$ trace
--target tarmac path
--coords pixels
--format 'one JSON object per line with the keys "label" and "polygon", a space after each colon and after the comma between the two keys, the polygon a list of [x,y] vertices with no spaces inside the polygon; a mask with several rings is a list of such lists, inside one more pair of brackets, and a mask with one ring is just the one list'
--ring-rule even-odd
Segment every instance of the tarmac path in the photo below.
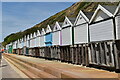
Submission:
{"label": "tarmac path", "polygon": [[29,78],[27,76],[20,71],[14,66],[8,62],[8,61],[3,58],[1,64],[0,69],[2,72],[2,79],[6,79],[5,78],[9,79],[14,78],[14,79],[17,78],[21,79],[22,78]]}

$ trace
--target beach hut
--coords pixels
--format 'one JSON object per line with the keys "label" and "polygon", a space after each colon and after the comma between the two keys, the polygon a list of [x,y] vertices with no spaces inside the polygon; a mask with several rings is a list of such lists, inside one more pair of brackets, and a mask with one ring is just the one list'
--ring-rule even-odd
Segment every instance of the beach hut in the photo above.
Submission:
{"label": "beach hut", "polygon": [[17,53],[18,55],[20,51],[19,50],[19,38],[17,41]]}
{"label": "beach hut", "polygon": [[90,40],[91,44],[89,44],[90,48],[89,47],[91,54],[90,52],[91,58],[91,63],[99,66],[102,65],[100,66],[115,67],[115,59],[116,57],[114,52],[113,51],[113,44],[115,43],[111,42],[116,39],[115,27],[114,23],[113,14],[115,11],[117,6],[115,5],[98,5],[98,6],[92,17],[90,21],[89,28]]}
{"label": "beach hut", "polygon": [[46,44],[45,51],[45,56],[47,59],[51,59],[52,47],[53,39],[52,38],[52,34],[53,26],[51,25],[52,26],[48,25],[47,25],[45,37],[45,46]]}
{"label": "beach hut", "polygon": [[17,49],[17,41],[14,41],[13,44],[13,53],[15,53],[16,55],[17,51],[16,53]]}
{"label": "beach hut", "polygon": [[24,40],[23,53],[24,55],[28,55],[28,51],[27,42],[27,36],[24,36]]}
{"label": "beach hut", "polygon": [[32,46],[33,48],[36,47],[36,36],[37,38],[36,33],[35,31],[33,34],[33,41]]}
{"label": "beach hut", "polygon": [[56,22],[53,29],[53,45],[61,45],[62,43],[62,36],[61,31],[62,27],[61,29],[62,24],[57,22]]}
{"label": "beach hut", "polygon": [[29,55],[32,56],[33,50],[32,51],[33,45],[33,34],[31,32],[30,36],[30,40],[29,38],[30,44],[29,51]]}
{"label": "beach hut", "polygon": [[45,40],[46,47],[47,46],[52,46],[52,30],[50,26],[48,25],[46,29]]}
{"label": "beach hut", "polygon": [[120,1],[119,4],[115,11],[114,16],[115,23],[116,27],[116,40],[114,45],[114,49],[113,47],[114,51],[116,51],[116,52],[115,56],[117,56],[117,58],[115,58],[116,68],[117,69],[119,69],[120,71],[120,58],[119,53],[120,55],[119,51],[120,53]]}
{"label": "beach hut", "polygon": [[39,48],[40,57],[45,57],[44,52],[45,54],[45,33],[46,35],[45,30],[43,27],[40,32],[41,33],[40,38],[40,50]]}
{"label": "beach hut", "polygon": [[33,37],[33,51],[32,55],[36,57],[40,56],[39,55],[39,48],[38,48],[36,43],[38,42],[36,42],[37,38],[37,34],[38,33],[34,32]]}
{"label": "beach hut", "polygon": [[75,21],[75,18],[71,18],[65,17],[64,21],[62,25],[62,31],[61,29],[62,35],[62,45],[60,49],[61,49],[61,54],[60,52],[61,60],[64,61],[71,62],[72,60],[71,61],[72,54],[70,52],[70,46],[74,44],[74,39],[73,34],[74,36],[73,32],[74,34],[73,29],[73,25]]}
{"label": "beach hut", "polygon": [[13,46],[12,41],[9,45],[8,43],[8,53],[12,53],[13,51]]}
{"label": "beach hut", "polygon": [[[115,32],[114,31],[115,29],[113,21],[113,16],[112,12],[114,12],[114,11],[116,7],[116,6],[104,6],[104,7],[100,5],[99,5],[92,17],[90,21],[89,32],[90,30],[90,42],[98,41],[113,40],[115,39]],[[107,10],[109,7],[111,7],[111,11]]]}
{"label": "beach hut", "polygon": [[40,37],[41,35],[39,30],[37,30],[37,34],[36,41],[36,47],[40,47]]}
{"label": "beach hut", "polygon": [[34,47],[33,46],[33,34],[31,32],[30,37],[30,48]]}
{"label": "beach hut", "polygon": [[120,38],[120,2],[118,6],[116,9],[114,14],[115,18],[116,30],[116,39],[119,40]]}
{"label": "beach hut", "polygon": [[26,47],[29,48],[30,46],[30,35],[28,33],[27,38],[27,43]]}
{"label": "beach hut", "polygon": [[28,46],[27,45],[27,38],[25,34],[23,41],[24,39],[24,47]]}
{"label": "beach hut", "polygon": [[56,22],[53,28],[53,34],[52,32],[53,36],[53,41],[52,46],[53,44],[51,54],[51,58],[56,59],[60,59],[60,45],[62,45],[62,35],[61,31],[62,27],[61,29],[62,23]]}
{"label": "beach hut", "polygon": [[42,28],[40,38],[40,47],[45,47],[45,33],[46,35],[44,28]]}
{"label": "beach hut", "polygon": [[75,19],[76,18],[71,18],[65,17],[65,19],[62,25],[62,31],[61,29],[62,33],[62,46],[71,45],[73,44],[73,28],[72,27],[74,23]]}
{"label": "beach hut", "polygon": [[24,54],[23,53],[23,50],[24,42],[22,37],[20,40],[20,47],[19,45],[20,49],[20,55]]}
{"label": "beach hut", "polygon": [[80,10],[80,12],[79,12],[74,24],[74,44],[79,44],[88,43],[88,39],[89,41],[88,37],[89,33],[88,32],[88,25],[90,24],[88,24],[91,17],[92,17],[93,13],[89,12],[84,12]]}
{"label": "beach hut", "polygon": [[74,29],[74,45],[72,55],[72,63],[80,64],[85,65],[89,64],[88,63],[87,59],[88,55],[87,50],[88,45],[86,43],[90,42],[89,41],[89,32],[88,28],[90,19],[92,17],[93,13],[91,12],[84,12],[80,10],[76,19],[73,27]]}

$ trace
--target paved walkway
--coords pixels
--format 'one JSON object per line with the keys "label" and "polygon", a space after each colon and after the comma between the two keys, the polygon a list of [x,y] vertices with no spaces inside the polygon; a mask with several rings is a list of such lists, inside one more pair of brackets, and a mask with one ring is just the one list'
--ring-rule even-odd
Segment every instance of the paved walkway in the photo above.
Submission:
{"label": "paved walkway", "polygon": [[[22,78],[24,77],[21,77],[21,73],[18,74],[19,71],[12,65],[12,64],[8,63],[3,57],[1,67],[0,67],[2,70],[2,78]],[[25,75],[24,76],[26,79]],[[15,69],[16,69],[16,70],[15,71]]]}
{"label": "paved walkway", "polygon": [[111,72],[103,70],[99,70],[94,68],[90,68],[81,66],[77,66],[72,64],[63,63],[56,61],[51,61],[38,58],[29,57],[11,54],[11,56],[13,56],[19,59],[21,59],[27,62],[28,61],[34,63],[35,63],[40,67],[38,68],[43,67],[44,69],[44,71],[46,71],[50,73],[50,70],[52,74],[56,75],[58,75],[56,74],[61,72],[62,73],[66,73],[66,72],[76,76],[78,76],[82,78],[118,78],[118,74],[114,72]]}

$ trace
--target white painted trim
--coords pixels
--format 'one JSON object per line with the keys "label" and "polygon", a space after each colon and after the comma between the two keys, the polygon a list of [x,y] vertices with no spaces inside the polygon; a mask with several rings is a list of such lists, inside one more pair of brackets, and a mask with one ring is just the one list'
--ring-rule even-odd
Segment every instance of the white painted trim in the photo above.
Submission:
{"label": "white painted trim", "polygon": [[41,31],[41,36],[45,35],[46,33],[43,27]]}
{"label": "white painted trim", "polygon": [[120,6],[120,2],[119,4],[115,11],[114,16],[117,15],[118,10],[119,12]]}
{"label": "white painted trim", "polygon": [[72,27],[73,25],[67,16],[65,16],[65,19],[69,22]]}
{"label": "white painted trim", "polygon": [[33,37],[34,39],[36,36],[36,32],[34,32]]}
{"label": "white painted trim", "polygon": [[101,10],[105,13],[110,17],[111,17],[115,16],[103,7],[100,5],[98,5],[98,6],[92,17],[93,18],[91,18],[89,23],[91,23],[93,21],[97,14],[99,10]]}
{"label": "white painted trim", "polygon": [[67,19],[68,24],[69,23],[72,27],[73,25],[67,16],[65,16],[64,23],[63,21],[62,27],[66,26],[70,26],[68,25],[64,25],[64,24]]}
{"label": "white painted trim", "polygon": [[117,24],[118,20],[116,16],[115,18],[116,28],[116,38],[118,41],[118,29],[117,31],[118,27],[118,25],[117,27],[118,23]]}
{"label": "white painted trim", "polygon": [[40,36],[41,35],[39,30],[37,30],[37,36]]}
{"label": "white painted trim", "polygon": [[52,32],[51,27],[48,25],[47,24],[46,33]]}
{"label": "white painted trim", "polygon": [[30,37],[31,40],[33,37],[31,32]]}
{"label": "white painted trim", "polygon": [[82,15],[83,18],[84,16],[84,18],[88,23],[89,21],[89,20],[85,14],[80,10],[74,23],[75,26],[78,20],[80,15]]}
{"label": "white painted trim", "polygon": [[31,39],[30,38],[28,34],[27,36],[27,40]]}
{"label": "white painted trim", "polygon": [[[57,27],[59,31],[60,29],[61,31],[61,27],[57,21],[56,22],[54,26],[53,31],[56,31],[55,27],[56,28]],[[57,25],[58,26],[56,26],[56,25]]]}

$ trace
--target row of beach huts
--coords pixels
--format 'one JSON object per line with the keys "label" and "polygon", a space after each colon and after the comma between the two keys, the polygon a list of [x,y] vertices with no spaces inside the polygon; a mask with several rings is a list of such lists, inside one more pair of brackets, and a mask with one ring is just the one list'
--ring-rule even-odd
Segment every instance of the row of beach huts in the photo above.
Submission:
{"label": "row of beach huts", "polygon": [[87,66],[92,66],[118,71],[116,70],[120,70],[120,4],[118,5],[98,5],[98,6],[94,13],[92,12],[84,12],[80,10],[77,17],[76,18],[72,18],[65,16],[64,22],[63,23],[55,21],[57,22],[53,25],[48,25],[47,27],[37,31],[32,34],[26,35],[22,38],[10,43],[11,44],[6,45],[6,49],[8,52],[9,53],[13,53],[23,55],[39,57],[47,59],[53,59],[80,65]]}

